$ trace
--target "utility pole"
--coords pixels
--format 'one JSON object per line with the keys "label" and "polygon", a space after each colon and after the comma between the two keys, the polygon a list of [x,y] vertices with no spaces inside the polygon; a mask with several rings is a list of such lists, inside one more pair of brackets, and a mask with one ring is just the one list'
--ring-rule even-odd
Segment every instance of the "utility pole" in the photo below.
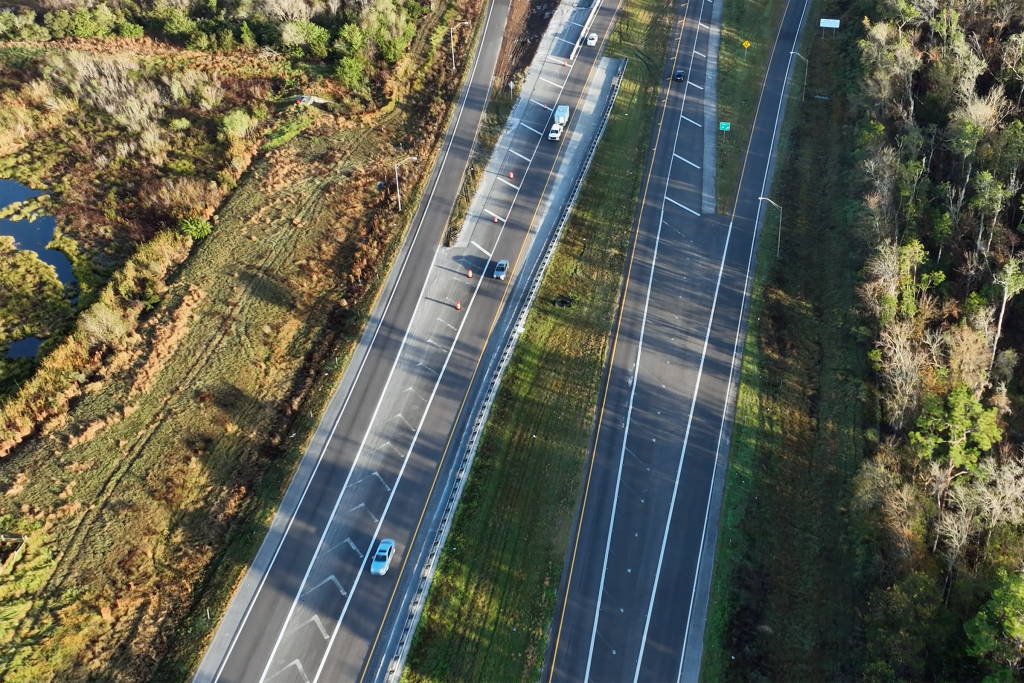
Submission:
{"label": "utility pole", "polygon": [[781,241],[782,223],[782,207],[778,204],[767,197],[759,196],[758,199],[763,200],[768,202],[774,206],[779,210],[779,223],[777,245],[777,259],[780,254]]}
{"label": "utility pole", "polygon": [[417,161],[417,156],[410,156],[394,165],[395,169],[396,181],[396,191],[398,202],[398,208],[399,214],[401,211],[401,199],[399,183],[399,179],[398,168],[403,164],[408,161]]}
{"label": "utility pole", "polygon": [[471,22],[466,21],[462,21],[449,26],[450,32],[450,40],[451,54],[453,73],[456,68],[454,53],[454,35],[453,31],[455,26],[467,25]]}

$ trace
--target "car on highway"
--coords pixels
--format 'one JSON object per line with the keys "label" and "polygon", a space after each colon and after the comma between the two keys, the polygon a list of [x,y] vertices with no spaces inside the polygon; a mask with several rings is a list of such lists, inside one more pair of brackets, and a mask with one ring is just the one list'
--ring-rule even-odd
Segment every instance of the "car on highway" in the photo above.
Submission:
{"label": "car on highway", "polygon": [[496,278],[503,281],[506,277],[509,266],[509,260],[499,260],[495,266],[493,275]]}
{"label": "car on highway", "polygon": [[675,81],[682,82],[685,78],[685,71],[681,69],[676,70],[673,77]]}
{"label": "car on highway", "polygon": [[385,575],[389,568],[395,552],[395,541],[392,539],[382,539],[379,544],[370,565],[370,574],[380,576]]}
{"label": "car on highway", "polygon": [[586,40],[586,45],[590,47],[596,46],[598,41],[598,37],[596,33],[590,33]]}

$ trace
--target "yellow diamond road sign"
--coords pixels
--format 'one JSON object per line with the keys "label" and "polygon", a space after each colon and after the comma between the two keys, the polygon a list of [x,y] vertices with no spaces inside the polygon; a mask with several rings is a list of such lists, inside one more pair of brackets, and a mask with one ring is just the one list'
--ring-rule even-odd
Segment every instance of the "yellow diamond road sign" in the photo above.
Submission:
{"label": "yellow diamond road sign", "polygon": [[741,44],[744,48],[745,49],[749,48],[751,44],[750,41],[745,41]]}

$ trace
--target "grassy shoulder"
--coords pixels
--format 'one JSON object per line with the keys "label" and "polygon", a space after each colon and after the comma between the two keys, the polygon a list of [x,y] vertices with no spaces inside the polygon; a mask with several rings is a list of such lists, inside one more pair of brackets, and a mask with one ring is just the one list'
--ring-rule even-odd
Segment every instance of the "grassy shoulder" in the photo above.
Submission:
{"label": "grassy shoulder", "polygon": [[[853,235],[855,129],[848,100],[850,83],[856,83],[850,42],[809,40],[804,49],[822,69],[812,71],[813,87],[830,95],[830,101],[813,100],[801,106],[798,91],[790,101],[772,196],[785,207],[781,258],[775,259],[778,213],[769,212],[759,250],[718,542],[701,677],[707,681],[734,681],[776,677],[781,671],[790,680],[846,680],[858,678],[865,648],[857,614],[866,599],[857,540],[847,515],[853,479],[871,442],[877,439],[877,422],[868,390],[867,341],[858,329],[856,287],[864,256]],[[850,5],[828,8],[835,17]]]}
{"label": "grassy shoulder", "polygon": [[[718,64],[717,103],[719,121],[730,122],[730,131],[717,133],[716,186],[717,208],[720,213],[730,212],[736,194],[743,155],[752,129],[754,113],[759,97],[768,59],[786,0],[734,0],[725,2],[723,9]],[[750,42],[748,49],[743,47],[744,42]]]}
{"label": "grassy shoulder", "polygon": [[[543,285],[499,391],[430,593],[403,677],[403,681],[462,680],[514,681],[535,679],[543,658],[547,630],[553,611],[590,436],[609,332],[618,296],[661,77],[644,66],[664,61],[672,7],[656,0],[627,0],[623,14],[631,20],[618,22],[606,54],[630,58],[612,115],[571,218],[544,279]],[[576,303],[567,309],[553,306],[554,299],[570,295]]]}

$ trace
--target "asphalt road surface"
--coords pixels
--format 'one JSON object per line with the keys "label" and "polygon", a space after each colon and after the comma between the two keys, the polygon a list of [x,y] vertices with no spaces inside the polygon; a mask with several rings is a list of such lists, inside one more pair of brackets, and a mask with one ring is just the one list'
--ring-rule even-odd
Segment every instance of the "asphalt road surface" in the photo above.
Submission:
{"label": "asphalt road surface", "polygon": [[[673,38],[651,160],[642,199],[624,298],[614,335],[610,366],[599,409],[597,436],[569,554],[543,679],[549,681],[695,681],[698,676],[721,489],[729,447],[749,291],[764,204],[758,198],[768,191],[792,62],[809,0],[789,0],[771,53],[732,216],[701,215],[702,161],[707,131],[703,129],[705,67],[713,4],[710,0],[692,0],[679,9],[683,23]],[[683,82],[667,80],[677,68],[688,72]]]}
{"label": "asphalt road surface", "polygon": [[[484,380],[485,348],[494,348],[495,324],[520,271],[531,270],[523,258],[528,237],[536,234],[535,217],[574,124],[559,143],[546,140],[555,104],[577,108],[601,48],[583,48],[575,59],[549,56],[514,132],[514,138],[481,214],[468,223],[464,248],[440,248],[441,236],[455,198],[489,90],[509,0],[493,0],[474,61],[474,67],[408,236],[357,352],[298,471],[269,535],[233,600],[196,675],[196,683],[296,682],[361,680],[378,674],[391,627],[405,609],[401,598],[422,562],[423,536],[449,476],[460,417],[473,412],[472,389]],[[394,538],[397,552],[385,577],[369,576],[369,558],[381,538]],[[604,38],[616,7],[611,3],[599,6],[592,29]],[[490,277],[497,259],[511,260],[511,277],[502,282]]]}

